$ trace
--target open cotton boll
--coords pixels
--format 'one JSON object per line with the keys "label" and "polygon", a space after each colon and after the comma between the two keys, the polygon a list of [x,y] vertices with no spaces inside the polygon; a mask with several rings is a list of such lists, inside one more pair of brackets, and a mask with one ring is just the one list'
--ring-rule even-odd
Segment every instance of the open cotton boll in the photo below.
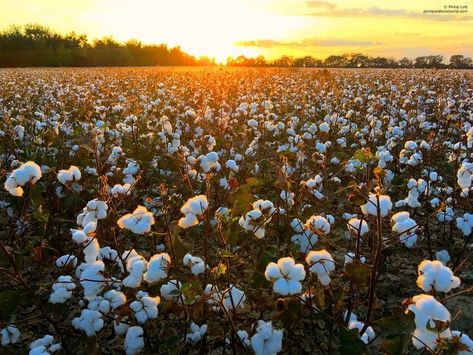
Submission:
{"label": "open cotton boll", "polygon": [[34,341],[30,344],[30,350],[29,354],[32,355],[47,355],[50,353],[55,352],[62,348],[60,343],[54,343],[54,338],[50,335],[46,335],[42,338],[38,339]]}
{"label": "open cotton boll", "polygon": [[317,235],[309,230],[304,230],[302,233],[293,235],[290,240],[295,244],[299,246],[299,251],[302,253],[306,253],[310,251],[314,246],[317,243],[318,239]]}
{"label": "open cotton boll", "polygon": [[142,327],[138,326],[133,326],[128,328],[126,332],[125,340],[124,344],[125,350],[126,355],[134,355],[140,352],[141,349],[144,348],[144,339],[143,337],[144,333]]}
{"label": "open cotton boll", "polygon": [[117,261],[119,259],[118,256],[118,252],[114,249],[108,246],[106,246],[101,248],[100,247],[98,259],[101,260]]}
{"label": "open cotton boll", "polygon": [[76,220],[77,224],[83,227],[87,225],[88,223],[93,222],[97,223],[97,220],[106,218],[107,214],[108,207],[106,202],[95,199],[94,200],[90,200],[84,208],[82,212],[78,215]]}
{"label": "open cotton boll", "polygon": [[144,275],[144,280],[150,284],[156,283],[163,279],[167,278],[167,273],[170,267],[171,263],[171,259],[168,253],[161,253],[160,254],[156,254],[150,258],[148,264],[146,273]]}
{"label": "open cotton boll", "polygon": [[79,317],[74,318],[71,323],[75,329],[84,331],[89,337],[94,335],[103,328],[104,322],[102,318],[102,314],[98,311],[87,309],[83,309]]}
{"label": "open cotton boll", "polygon": [[301,220],[297,218],[294,218],[290,223],[291,228],[293,229],[295,233],[300,233],[304,232],[305,229]]}
{"label": "open cotton boll", "polygon": [[458,217],[456,220],[456,225],[457,227],[463,234],[466,237],[472,234],[473,228],[473,214],[465,213],[462,217]]}
{"label": "open cotton boll", "polygon": [[[347,252],[349,253],[345,254],[345,262],[344,264],[345,266],[352,263],[355,258],[355,253],[351,252]],[[366,259],[365,257],[361,256],[360,256],[359,260],[361,263],[365,263]]]}
{"label": "open cotton boll", "polygon": [[167,283],[162,285],[160,289],[160,294],[163,299],[170,301],[179,302],[181,301],[181,297],[185,300],[184,295],[181,295],[181,291],[180,290],[182,286],[181,282],[177,280],[171,280]]}
{"label": "open cotton boll", "polygon": [[418,228],[417,224],[414,220],[410,218],[409,212],[397,212],[391,219],[392,224],[393,222],[392,231],[398,234],[401,242],[408,248],[412,248],[415,244],[417,240],[417,234],[415,233]]}
{"label": "open cotton boll", "polygon": [[67,254],[58,258],[55,263],[58,268],[59,266],[59,268],[72,265],[74,268],[77,266],[77,257],[73,255]]}
{"label": "open cotton boll", "polygon": [[117,225],[121,228],[128,229],[134,233],[143,235],[151,231],[151,226],[155,223],[153,213],[148,211],[145,206],[138,206],[133,213],[124,215],[117,221]]}
{"label": "open cotton boll", "polygon": [[[367,203],[361,206],[362,212],[366,215],[370,215],[377,216],[378,200],[377,195],[370,193]],[[380,216],[383,217],[387,216],[392,207],[392,203],[390,197],[387,195],[379,195],[379,202]]]}
{"label": "open cotton boll", "polygon": [[272,325],[271,321],[265,323],[263,320],[259,320],[256,329],[256,333],[252,336],[251,340],[251,344],[252,348],[256,355],[275,355],[282,350],[283,329],[274,329]]}
{"label": "open cotton boll", "polygon": [[472,188],[473,182],[473,163],[465,162],[463,162],[457,172],[457,182],[460,187],[462,190],[461,196],[464,197],[468,197],[470,189]]}
{"label": "open cotton boll", "polygon": [[239,166],[237,164],[235,160],[229,159],[231,160],[227,160],[226,165],[226,167],[235,172],[238,172],[239,170]]}
{"label": "open cotton boll", "polygon": [[11,195],[21,197],[24,192],[22,187],[29,183],[35,184],[42,176],[41,168],[36,163],[32,161],[28,161],[12,172],[7,178],[4,184],[4,187]]}
{"label": "open cotton boll", "polygon": [[[372,340],[374,339],[376,335],[372,327],[370,326],[366,328],[366,329],[362,336],[359,338],[366,344],[367,344]],[[363,328],[365,324],[364,323],[357,320],[351,320],[348,324],[348,328],[349,330],[353,329],[357,329],[359,334]]]}
{"label": "open cotton boll", "polygon": [[104,298],[110,302],[110,305],[112,309],[113,310],[125,304],[126,302],[126,297],[124,293],[120,291],[114,290],[113,289],[108,291],[104,293]]}
{"label": "open cotton boll", "polygon": [[1,345],[5,347],[9,345],[10,344],[14,344],[18,342],[21,334],[17,327],[13,325],[7,325],[6,327],[1,329],[0,331],[1,341]]}
{"label": "open cotton boll", "polygon": [[83,243],[86,244],[86,245],[83,251],[85,261],[87,264],[91,264],[97,260],[100,253],[100,247],[97,239],[95,238],[88,238],[86,242]]}
{"label": "open cotton boll", "polygon": [[77,287],[73,281],[71,276],[67,275],[65,276],[60,276],[57,283],[53,284],[52,288],[53,292],[51,294],[49,298],[49,302],[54,304],[59,303],[63,303],[67,300],[72,297],[72,291]]}
{"label": "open cotton boll", "polygon": [[457,287],[460,286],[461,281],[459,277],[454,276],[452,270],[437,260],[432,261],[428,260],[424,260],[419,264],[418,269],[418,277],[416,282],[418,287],[419,287],[425,292],[429,292],[433,289],[438,292],[448,292]]}
{"label": "open cotton boll", "polygon": [[301,281],[304,280],[306,273],[303,264],[296,264],[293,258],[289,257],[279,258],[278,263],[270,262],[267,266],[265,272],[265,276],[268,281],[273,282],[273,292],[283,295],[292,295],[300,293],[302,290],[302,286]]}
{"label": "open cotton boll", "polygon": [[307,229],[314,229],[323,233],[324,234],[328,234],[330,231],[330,224],[327,220],[327,219],[321,216],[314,216],[316,215],[312,216],[305,222],[304,227]]}
{"label": "open cotton boll", "polygon": [[101,291],[105,285],[105,276],[104,278],[103,273],[105,266],[102,261],[96,261],[92,263],[87,265],[85,265],[85,269],[80,273],[80,283],[84,290],[84,298],[89,300],[95,298]]}
{"label": "open cotton boll", "polygon": [[109,313],[111,309],[111,306],[110,301],[100,296],[96,297],[98,298],[93,299],[88,302],[87,308],[91,310],[98,311],[102,314],[105,315]]}
{"label": "open cotton boll", "polygon": [[226,309],[233,309],[242,307],[243,308],[245,306],[244,303],[246,299],[246,296],[244,292],[233,285],[229,285],[231,286],[223,292],[223,304]]}
{"label": "open cotton boll", "polygon": [[265,234],[265,226],[267,222],[264,216],[262,211],[258,209],[253,210],[248,212],[244,215],[246,216],[241,216],[239,220],[239,225],[246,230],[252,232],[256,237],[260,239],[264,238]]}
{"label": "open cotton boll", "polygon": [[137,295],[137,299],[130,304],[130,308],[134,311],[134,315],[136,319],[139,323],[143,324],[150,319],[154,319],[158,317],[158,306],[160,302],[160,297],[158,296],[154,297],[150,297],[147,292],[139,291]]}
{"label": "open cotton boll", "polygon": [[362,236],[366,234],[369,230],[367,222],[363,220],[361,220],[357,218],[352,218],[348,221],[347,226],[348,228],[354,237]]}
{"label": "open cotton boll", "polygon": [[306,258],[306,263],[310,266],[309,271],[316,274],[318,278],[322,285],[327,286],[331,281],[330,276],[330,272],[335,271],[335,264],[333,259],[330,253],[324,249],[319,251],[310,251]]}
{"label": "open cotton boll", "polygon": [[144,273],[147,269],[147,261],[143,260],[141,256],[137,257],[134,257],[127,261],[127,268],[129,275],[122,281],[123,285],[127,287],[134,288],[140,287],[142,282]]}
{"label": "open cotton boll", "polygon": [[192,256],[192,255],[188,253],[183,257],[183,262],[184,266],[189,267],[194,275],[197,276],[205,272],[205,268],[206,268],[204,261],[199,257]]}
{"label": "open cotton boll", "polygon": [[436,259],[440,261],[443,265],[447,265],[448,263],[451,259],[449,254],[447,250],[441,250],[437,252],[436,253]]}
{"label": "open cotton boll", "polygon": [[92,234],[96,231],[97,225],[96,221],[91,221],[84,226],[82,230],[78,229],[70,229],[70,230],[72,234],[72,238],[76,243],[81,244],[85,243],[86,242],[90,239],[88,235]]}
{"label": "open cotton boll", "polygon": [[81,173],[78,167],[76,166],[71,165],[68,169],[62,169],[58,171],[57,178],[58,180],[61,184],[66,185],[69,183],[79,181],[81,178]]}
{"label": "open cotton boll", "polygon": [[112,322],[115,334],[118,336],[124,335],[129,328],[131,326],[128,324],[129,318],[128,316],[122,317],[118,315],[115,315],[113,322]]}
{"label": "open cotton boll", "polygon": [[414,313],[415,317],[415,322],[416,328],[413,334],[412,341],[414,345],[417,349],[423,349],[426,345],[430,349],[435,350],[437,346],[437,338],[440,334],[440,337],[450,334],[450,330],[448,328],[439,333],[436,327],[436,320],[448,324],[451,320],[451,316],[449,311],[431,295],[421,294],[413,297],[410,302],[407,308],[406,313],[410,311]]}
{"label": "open cotton boll", "polygon": [[117,198],[118,197],[121,195],[130,195],[131,191],[131,184],[127,183],[126,183],[122,185],[116,183],[110,191],[113,197]]}
{"label": "open cotton boll", "polygon": [[186,334],[185,339],[185,341],[194,344],[200,341],[206,333],[207,331],[207,324],[203,324],[202,326],[199,326],[193,322],[191,322],[190,327],[190,332]]}
{"label": "open cotton boll", "polygon": [[461,345],[463,349],[457,352],[456,355],[471,355],[473,352],[473,340],[466,334],[460,331],[452,330],[454,331],[451,331],[452,338],[456,339]]}
{"label": "open cotton boll", "polygon": [[437,218],[439,222],[444,223],[448,223],[452,221],[455,215],[453,208],[447,206],[444,210],[438,213],[437,214]]}
{"label": "open cotton boll", "polygon": [[197,224],[198,222],[197,216],[203,215],[203,214],[207,209],[209,205],[206,195],[197,195],[187,200],[185,204],[181,207],[180,211],[186,216],[180,219],[178,225],[182,228],[188,228]]}
{"label": "open cotton boll", "polygon": [[191,213],[189,213],[185,214],[185,217],[180,218],[180,219],[178,223],[179,227],[184,228],[189,228],[199,223],[198,220],[197,216]]}

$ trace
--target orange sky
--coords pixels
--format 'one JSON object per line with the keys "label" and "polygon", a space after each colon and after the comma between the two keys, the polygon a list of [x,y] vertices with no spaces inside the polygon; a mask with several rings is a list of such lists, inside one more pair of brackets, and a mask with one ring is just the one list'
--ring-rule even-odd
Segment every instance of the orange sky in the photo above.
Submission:
{"label": "orange sky", "polygon": [[[135,38],[147,43],[166,43],[170,45],[179,45],[191,54],[213,56],[219,61],[224,61],[226,57],[241,54],[253,56],[261,54],[271,58],[285,54],[296,56],[308,54],[322,59],[330,54],[354,52],[396,57],[424,55],[440,53],[446,56],[457,53],[473,56],[473,0],[464,0],[459,3],[434,0],[400,0],[389,2],[382,2],[378,0],[312,1],[288,0],[81,0],[0,0],[0,26],[5,28],[12,24],[40,23],[60,32],[74,31],[87,34],[90,39],[110,35],[119,41]],[[424,10],[442,10],[446,4],[467,6],[466,13],[448,14],[424,14]]]}

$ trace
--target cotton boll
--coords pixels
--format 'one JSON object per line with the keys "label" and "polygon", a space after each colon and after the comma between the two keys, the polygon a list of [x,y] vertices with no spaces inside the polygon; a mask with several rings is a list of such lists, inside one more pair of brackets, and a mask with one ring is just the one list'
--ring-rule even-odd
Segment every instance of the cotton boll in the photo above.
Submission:
{"label": "cotton boll", "polygon": [[458,331],[454,330],[451,332],[452,338],[459,340],[458,341],[464,349],[461,350],[456,353],[458,355],[471,355],[473,352],[473,341],[468,335],[463,333],[463,332]]}
{"label": "cotton boll", "polygon": [[0,331],[1,341],[1,345],[5,347],[9,345],[10,344],[14,344],[18,342],[21,334],[17,327],[13,325],[7,325],[6,327],[1,329]]}
{"label": "cotton boll", "polygon": [[102,318],[102,314],[100,312],[88,309],[83,309],[79,317],[77,317],[72,320],[72,324],[74,328],[84,331],[89,337],[94,335],[103,328],[104,323]]}
{"label": "cotton boll", "polygon": [[162,285],[160,289],[160,294],[162,298],[169,301],[180,302],[181,300],[181,296],[184,300],[184,296],[182,295],[180,290],[182,286],[181,282],[177,280],[171,280],[167,283]]}
{"label": "cotton boll", "polygon": [[64,169],[58,171],[57,178],[58,180],[61,184],[66,185],[70,183],[79,181],[81,178],[81,173],[77,166],[73,166],[71,165],[68,169],[64,170]]}
{"label": "cotton boll", "polygon": [[440,261],[443,265],[447,265],[448,263],[451,259],[449,254],[447,250],[441,250],[437,252],[436,253],[436,259]]}
{"label": "cotton boll", "polygon": [[141,349],[144,348],[144,340],[143,335],[144,335],[142,327],[138,326],[133,326],[128,328],[126,334],[124,346],[126,355],[134,355],[140,352]]}
{"label": "cotton boll", "polygon": [[95,238],[89,238],[83,243],[86,244],[85,248],[83,250],[84,258],[87,264],[91,264],[95,262],[97,259],[100,253],[100,247],[97,239]]}
{"label": "cotton boll", "polygon": [[199,326],[193,322],[191,322],[190,327],[190,332],[186,334],[185,339],[185,341],[194,344],[200,341],[206,333],[207,331],[207,326],[208,325],[204,324],[201,326]]}
{"label": "cotton boll", "polygon": [[265,276],[267,280],[273,282],[273,292],[283,295],[292,295],[300,293],[302,289],[301,281],[304,280],[306,273],[302,264],[295,264],[294,258],[286,257],[278,260],[278,264],[272,262],[267,265],[265,272]]}
{"label": "cotton boll", "polygon": [[35,163],[31,161],[28,161],[12,172],[8,177],[4,184],[4,187],[11,195],[20,197],[23,196],[23,192],[24,192],[22,187],[29,183],[35,184],[42,176],[41,168]]}
{"label": "cotton boll", "polygon": [[454,209],[450,207],[446,207],[445,210],[438,213],[437,214],[437,218],[439,222],[444,223],[448,223],[452,221],[455,215]]}
{"label": "cotton boll", "polygon": [[226,167],[235,172],[237,172],[239,171],[239,167],[236,162],[235,160],[227,160],[226,165]]}
{"label": "cotton boll", "polygon": [[[362,205],[361,208],[362,212],[366,215],[370,215],[377,216],[378,200],[377,195],[370,193],[369,198],[366,204]],[[392,207],[392,203],[390,197],[386,195],[379,195],[379,202],[380,216],[383,217],[387,216]]]}
{"label": "cotton boll", "polygon": [[391,221],[393,225],[392,227],[392,231],[398,234],[401,242],[408,248],[412,248],[416,242],[417,238],[416,231],[418,227],[416,222],[410,218],[409,212],[398,212],[392,217]]}
{"label": "cotton boll", "polygon": [[366,234],[369,230],[367,222],[363,220],[361,220],[357,218],[352,218],[348,221],[347,226],[348,228],[354,237],[362,236]]}
{"label": "cotton boll", "polygon": [[150,258],[148,264],[146,273],[144,275],[144,280],[150,284],[156,283],[163,279],[167,278],[167,273],[170,267],[171,263],[171,259],[168,253],[162,253],[160,254],[156,254]]}
{"label": "cotton boll", "polygon": [[229,285],[231,286],[223,292],[223,306],[227,309],[234,309],[242,307],[244,307],[244,303],[246,299],[246,296],[244,292],[233,285]]}
{"label": "cotton boll", "polygon": [[103,288],[105,283],[105,279],[103,273],[105,266],[102,261],[96,261],[92,263],[85,266],[85,269],[81,272],[80,277],[81,281],[80,282],[84,290],[84,299],[92,299],[96,297],[100,293]]}
{"label": "cotton boll", "polygon": [[118,336],[125,334],[129,327],[130,327],[128,323],[128,316],[123,317],[123,318],[117,315],[116,315],[114,320],[113,323],[112,321],[115,334]]}
{"label": "cotton boll", "polygon": [[305,222],[304,227],[308,229],[313,229],[317,231],[321,232],[324,234],[328,234],[330,231],[330,225],[326,218],[325,218],[321,216],[314,216],[316,215],[312,216]]}
{"label": "cotton boll", "polygon": [[58,258],[55,263],[58,268],[59,268],[71,265],[75,268],[77,265],[77,257],[73,255],[67,254]]}
{"label": "cotton boll", "polygon": [[72,297],[72,292],[76,287],[75,283],[72,281],[72,277],[68,275],[64,276],[60,276],[57,283],[53,284],[52,289],[53,291],[50,296],[49,302],[54,304],[59,303],[65,303],[68,299]]}
{"label": "cotton boll", "polygon": [[138,322],[143,324],[150,319],[154,319],[158,317],[158,306],[160,302],[160,297],[158,296],[154,297],[150,297],[147,292],[139,291],[137,295],[137,299],[130,304],[130,308],[134,311],[134,315]]}
{"label": "cotton boll", "polygon": [[308,253],[314,246],[317,243],[318,239],[317,235],[308,230],[304,230],[302,233],[294,235],[291,237],[291,241],[297,245],[299,246],[299,251],[302,253]]}
{"label": "cotton boll", "polygon": [[[355,253],[351,252],[347,252],[349,253],[345,254],[345,266],[352,263],[355,258]],[[366,258],[362,256],[360,256],[359,261],[364,264],[366,260]]]}
{"label": "cotton boll", "polygon": [[330,276],[330,272],[335,271],[335,264],[333,259],[331,255],[328,251],[324,250],[318,251],[310,251],[306,258],[306,263],[310,266],[309,271],[317,275],[322,285],[327,286],[331,281]]}
{"label": "cotton boll", "polygon": [[112,289],[104,293],[104,298],[110,302],[111,309],[113,310],[125,304],[126,302],[126,298],[125,294],[120,291],[117,291]]}
{"label": "cotton boll", "polygon": [[126,183],[122,185],[118,184],[115,184],[113,188],[110,191],[113,197],[117,198],[118,197],[121,195],[130,195],[131,191],[131,185],[128,183]]}
{"label": "cotton boll", "polygon": [[189,267],[194,275],[197,276],[205,272],[205,268],[206,268],[204,261],[199,257],[192,256],[192,255],[188,253],[184,256],[183,261],[184,266]]}
{"label": "cotton boll", "polygon": [[101,260],[117,261],[119,259],[118,256],[118,252],[114,249],[108,246],[106,246],[101,248],[100,247],[98,259]]}
{"label": "cotton boll", "polygon": [[207,209],[209,205],[206,195],[199,195],[194,197],[187,200],[185,204],[181,207],[180,211],[186,216],[181,218],[178,223],[181,228],[188,228],[197,224],[198,222],[197,216],[203,215],[203,214]]}
{"label": "cotton boll", "polygon": [[[359,338],[366,344],[367,344],[372,340],[374,339],[376,335],[372,327],[370,326],[366,328],[366,329],[362,336]],[[360,333],[363,328],[365,324],[359,321],[355,320],[351,320],[348,325],[348,329],[357,329],[359,333]]]}
{"label": "cotton boll", "polygon": [[464,197],[468,197],[470,189],[471,189],[473,182],[473,163],[463,162],[457,172],[457,182],[460,187],[462,191],[461,196]]}
{"label": "cotton boll", "polygon": [[256,329],[256,333],[252,336],[251,340],[251,344],[252,348],[256,355],[275,355],[282,350],[282,346],[283,330],[278,329],[274,329],[271,322],[264,322],[263,320],[259,320]]}
{"label": "cotton boll", "polygon": [[473,214],[465,213],[463,216],[456,219],[456,225],[458,229],[462,232],[465,237],[467,237],[472,234],[473,228]]}
{"label": "cotton boll", "polygon": [[459,286],[461,282],[459,278],[453,275],[451,269],[443,265],[440,261],[436,260],[433,261],[425,260],[419,264],[418,269],[418,277],[416,282],[418,287],[420,287],[424,292],[428,292],[434,289],[438,292],[448,292],[455,288]]}
{"label": "cotton boll", "polygon": [[143,275],[147,269],[147,262],[140,257],[133,257],[127,264],[127,268],[129,275],[122,281],[123,285],[127,287],[134,288],[140,287],[141,283],[143,279]]}
{"label": "cotton boll", "polygon": [[34,341],[30,344],[30,350],[29,354],[32,355],[47,355],[60,349],[61,349],[61,344],[59,343],[54,343],[54,339],[52,335],[47,335],[42,338],[38,339]]}
{"label": "cotton boll", "polygon": [[121,228],[128,229],[134,233],[143,235],[151,231],[151,227],[155,222],[153,215],[153,213],[148,211],[145,206],[138,206],[133,213],[124,215],[117,221],[117,225]]}

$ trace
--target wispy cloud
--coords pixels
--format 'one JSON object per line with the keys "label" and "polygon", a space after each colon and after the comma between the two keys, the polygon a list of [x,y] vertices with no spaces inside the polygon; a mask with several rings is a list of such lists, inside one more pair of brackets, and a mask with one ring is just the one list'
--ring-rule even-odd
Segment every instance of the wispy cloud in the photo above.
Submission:
{"label": "wispy cloud", "polygon": [[[313,11],[307,14],[308,16],[329,17],[385,17],[394,18],[417,19],[436,21],[469,21],[473,20],[473,16],[467,15],[462,15],[439,13],[428,13],[409,11],[402,9],[390,9],[377,7],[375,6],[367,8],[339,8],[334,4],[326,2],[312,1],[308,1],[307,4],[309,8],[314,8],[325,9],[322,11]],[[317,3],[322,3],[323,5],[317,7]]]}
{"label": "wispy cloud", "polygon": [[340,47],[338,46],[362,47],[383,45],[383,42],[371,41],[351,40],[341,39],[326,39],[310,38],[295,42],[297,41],[292,42],[286,41],[280,41],[268,39],[264,39],[245,41],[240,41],[235,43],[236,46],[245,47],[271,48],[278,47],[294,48],[315,47]]}

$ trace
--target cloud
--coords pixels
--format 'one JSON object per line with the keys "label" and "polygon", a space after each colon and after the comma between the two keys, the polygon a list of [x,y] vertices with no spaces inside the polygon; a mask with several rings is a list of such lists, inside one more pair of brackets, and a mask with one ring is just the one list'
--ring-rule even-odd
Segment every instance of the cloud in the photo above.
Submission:
{"label": "cloud", "polygon": [[280,41],[268,39],[252,40],[248,41],[240,41],[235,43],[236,46],[245,47],[271,48],[278,47],[294,48],[317,47],[337,47],[341,46],[360,47],[373,46],[384,45],[380,42],[368,41],[355,40],[337,39],[326,39],[310,38],[297,42],[290,42]]}
{"label": "cloud", "polygon": [[323,1],[306,1],[306,3],[309,7],[314,8],[318,8],[333,9],[337,7],[335,4],[329,2]]}
{"label": "cloud", "polygon": [[[389,9],[376,7],[362,8],[339,8],[335,6],[331,8],[323,7],[327,10],[321,11],[316,11],[308,13],[307,16],[328,17],[384,17],[395,18],[418,19],[437,21],[469,21],[473,20],[473,16],[449,14],[443,13],[428,13],[409,11],[402,9]],[[308,6],[312,8],[317,6],[310,5],[311,1],[307,2]]]}

